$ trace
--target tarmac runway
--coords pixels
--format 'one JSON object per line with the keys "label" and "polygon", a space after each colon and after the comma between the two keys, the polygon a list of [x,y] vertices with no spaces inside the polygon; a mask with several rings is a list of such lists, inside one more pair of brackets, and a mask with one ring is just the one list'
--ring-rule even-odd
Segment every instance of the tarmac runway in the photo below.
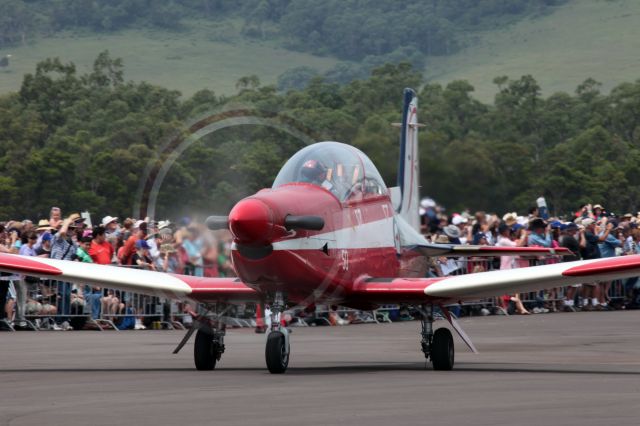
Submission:
{"label": "tarmac runway", "polygon": [[290,425],[342,424],[389,425],[419,424],[440,425],[640,425],[640,311],[467,318],[459,321],[481,352],[474,356],[456,336],[456,364],[452,372],[435,372],[425,362],[419,347],[419,322],[300,328],[293,329],[291,361],[286,375],[270,375],[264,366],[264,337],[246,329],[229,330],[226,341],[227,350],[215,371],[198,373],[192,366],[192,340],[179,355],[170,354],[184,332],[160,331],[4,332],[0,333],[0,425]]}

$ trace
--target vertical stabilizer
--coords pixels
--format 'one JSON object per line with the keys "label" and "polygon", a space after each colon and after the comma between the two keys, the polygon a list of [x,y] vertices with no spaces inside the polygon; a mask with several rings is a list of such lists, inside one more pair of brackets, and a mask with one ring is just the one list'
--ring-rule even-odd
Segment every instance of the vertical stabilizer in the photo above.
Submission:
{"label": "vertical stabilizer", "polygon": [[420,231],[419,204],[419,168],[418,145],[418,129],[420,126],[417,120],[417,97],[415,91],[409,88],[404,88],[403,111],[401,126],[400,143],[400,153],[398,175],[398,186],[400,190],[400,202],[398,206],[398,214],[416,230]]}

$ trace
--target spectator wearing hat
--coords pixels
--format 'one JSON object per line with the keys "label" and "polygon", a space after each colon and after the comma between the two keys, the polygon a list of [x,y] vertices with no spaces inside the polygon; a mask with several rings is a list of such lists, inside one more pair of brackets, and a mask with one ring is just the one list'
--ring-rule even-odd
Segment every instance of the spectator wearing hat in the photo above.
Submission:
{"label": "spectator wearing hat", "polygon": [[35,249],[36,256],[40,257],[49,258],[50,256],[53,237],[50,233],[47,232],[42,235],[41,240],[41,246]]}
{"label": "spectator wearing hat", "polygon": [[473,239],[473,245],[482,245],[484,246],[489,245],[488,240],[486,233],[479,231],[474,234]]}
{"label": "spectator wearing hat", "polygon": [[507,225],[505,226],[511,227],[516,224],[519,221],[517,220],[518,216],[516,212],[510,212],[512,213],[507,213],[503,215],[502,222]]}
{"label": "spectator wearing hat", "polygon": [[118,218],[110,216],[104,216],[101,222],[102,227],[105,229],[107,236],[113,235],[119,237],[121,233],[118,224]]}
{"label": "spectator wearing hat", "polygon": [[600,220],[604,217],[606,217],[606,213],[604,208],[601,204],[597,204],[593,206],[593,217],[596,222]]}
{"label": "spectator wearing hat", "polygon": [[[442,267],[444,265],[448,265],[449,259],[445,257],[440,257],[438,258],[430,258],[429,261],[430,270],[427,276],[433,277],[435,272],[435,276],[443,276],[448,275],[443,272]],[[445,234],[438,234],[435,239],[433,243],[440,244],[450,244],[450,238]]]}
{"label": "spectator wearing hat", "polygon": [[535,218],[529,222],[529,229],[530,233],[528,239],[528,246],[533,247],[537,246],[540,247],[544,247],[551,248],[553,243],[552,236],[550,230],[550,225],[547,225],[543,219],[539,218]]}
{"label": "spectator wearing hat", "polygon": [[162,263],[160,270],[164,272],[171,273],[182,273],[183,266],[181,265],[180,258],[177,250],[171,242],[170,237],[165,234],[161,234],[161,238],[163,242],[160,248]]}
{"label": "spectator wearing hat", "polygon": [[443,228],[443,231],[446,236],[448,240],[447,242],[453,244],[461,244],[460,240],[461,234],[460,230],[457,226],[452,224],[453,225],[448,225]]}
{"label": "spectator wearing hat", "polygon": [[466,230],[467,230],[468,219],[463,215],[458,214],[454,214],[451,221],[451,224],[459,228],[460,234],[458,240],[460,244],[465,244],[470,239],[467,234]]}
{"label": "spectator wearing hat", "polygon": [[[497,239],[497,226],[499,221],[495,215],[488,215],[483,211],[477,211],[475,214],[475,219],[470,231],[468,241],[478,241],[479,236],[478,233],[483,233],[486,239],[487,245],[492,245],[494,241],[494,229]],[[477,242],[472,243],[477,245]]]}
{"label": "spectator wearing hat", "polygon": [[147,226],[148,226],[148,230],[147,235],[145,238],[147,243],[149,247],[148,254],[152,260],[155,266],[156,270],[161,268],[162,262],[159,247],[161,243],[156,222],[150,221]]}
{"label": "spectator wearing hat", "polygon": [[[580,251],[582,259],[586,260],[591,259],[597,259],[601,257],[600,249],[599,248],[600,238],[596,232],[596,221],[592,218],[589,217],[582,219],[581,224],[584,228],[584,240],[580,239]],[[583,303],[582,310],[591,310],[595,307],[599,306],[598,296],[599,288],[596,283],[584,284],[583,285]]]}
{"label": "spectator wearing hat", "polygon": [[[79,214],[74,213],[64,220],[59,230],[53,237],[50,256],[53,259],[70,261],[75,259],[77,255],[77,245],[73,238],[76,230],[79,226],[83,224],[84,220]],[[58,304],[58,314],[61,315],[58,321],[63,321],[58,326],[64,330],[72,330],[68,320],[70,313],[71,284],[67,282],[62,282],[58,281],[58,292],[61,298]]]}
{"label": "spectator wearing hat", "polygon": [[37,242],[34,247],[35,250],[37,250],[41,247],[42,243],[42,239],[45,234],[50,234],[54,228],[50,226],[49,220],[45,219],[40,219],[38,225],[35,231],[38,236]]}
{"label": "spectator wearing hat", "polygon": [[[615,222],[611,221],[608,221],[607,217],[603,217],[601,220],[600,230],[598,234],[599,240],[599,249],[602,258],[616,257],[616,249],[621,248],[623,243],[613,235],[613,230],[616,226]],[[611,285],[611,281],[599,282],[599,294],[598,292],[599,306],[603,309],[608,309],[608,295]]]}
{"label": "spectator wearing hat", "polygon": [[152,270],[156,269],[152,259],[149,254],[150,247],[146,240],[141,239],[136,242],[136,250],[132,257],[132,265],[139,267],[141,269]]}
{"label": "spectator wearing hat", "polygon": [[77,249],[77,245],[73,237],[78,227],[84,222],[84,218],[81,218],[79,214],[75,213],[64,220],[61,227],[57,233],[53,236],[51,253],[50,257],[53,259],[64,260],[74,260]]}
{"label": "spectator wearing hat", "polygon": [[616,222],[610,221],[604,216],[600,221],[600,225],[598,234],[599,246],[600,253],[602,258],[609,257],[616,257],[616,248],[621,247],[622,245],[620,240],[614,236],[612,232],[616,226]]}
{"label": "spectator wearing hat", "polygon": [[[499,225],[498,230],[499,235],[497,241],[496,246],[501,247],[522,247],[527,245],[527,234],[523,232],[519,233],[519,238],[516,238],[516,233],[505,223]],[[515,262],[515,256],[500,256],[500,269],[511,269],[519,267]]]}
{"label": "spectator wearing hat", "polygon": [[6,228],[8,235],[7,241],[7,246],[12,254],[18,254],[20,248],[22,243],[21,235],[22,229],[22,222],[10,221],[6,223]]}
{"label": "spectator wearing hat", "polygon": [[621,225],[625,224],[628,226],[633,218],[633,215],[630,213],[625,213],[620,219],[619,225]]}
{"label": "spectator wearing hat", "polygon": [[437,217],[436,204],[434,200],[429,198],[423,198],[420,203],[421,226],[423,233],[434,233],[437,231],[439,222]]}

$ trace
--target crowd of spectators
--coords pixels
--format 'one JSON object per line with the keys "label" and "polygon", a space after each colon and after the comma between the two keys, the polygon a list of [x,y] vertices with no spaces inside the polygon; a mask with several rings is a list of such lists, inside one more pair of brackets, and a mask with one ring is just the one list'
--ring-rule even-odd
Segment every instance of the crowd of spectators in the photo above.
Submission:
{"label": "crowd of spectators", "polygon": [[[549,217],[544,206],[530,208],[527,214],[520,215],[514,211],[501,215],[479,211],[472,214],[466,211],[449,215],[431,199],[423,199],[421,203],[422,231],[428,240],[438,243],[484,245],[514,247],[545,247],[550,248],[567,247],[574,255],[554,258],[538,259],[520,258],[516,256],[504,256],[494,261],[483,262],[471,259],[466,262],[467,272],[478,272],[490,269],[508,269],[526,267],[546,262],[571,261],[602,258],[635,254],[640,254],[640,213],[619,215],[607,212],[604,206],[587,204],[578,209],[571,217]],[[613,308],[610,298],[612,281],[606,281],[570,286],[563,289],[550,289],[540,293],[533,300],[529,299],[531,312],[542,313],[559,310],[571,311],[582,310],[607,310]],[[623,294],[619,295],[620,302],[615,308],[634,308],[638,306],[638,278],[622,280]],[[433,261],[430,273],[436,276],[449,275],[464,266],[458,261],[443,258]],[[502,304],[511,306],[516,313],[529,314],[530,310],[525,307],[519,294],[504,296]]]}
{"label": "crowd of spectators", "polygon": [[[35,223],[30,220],[0,222],[0,252],[134,268],[180,274],[208,277],[235,276],[230,260],[231,237],[227,231],[214,232],[186,217],[175,224],[167,220],[157,222],[146,219],[127,218],[121,222],[117,217],[106,216],[95,226],[90,226],[86,218],[75,212],[65,217],[59,207],[52,207],[48,218],[41,219]],[[135,322],[125,293],[88,285],[82,286],[58,281],[55,286],[47,285],[37,278],[6,273],[0,275],[0,299],[3,307],[0,318],[15,318],[14,324],[18,329],[27,327],[26,317],[55,315],[56,321],[49,326],[57,330],[71,330],[70,318],[80,313],[90,312],[92,318],[118,316],[119,327],[134,328]]]}
{"label": "crowd of spectators", "polygon": [[[29,220],[0,222],[0,252],[109,265],[207,277],[234,276],[230,258],[231,236],[227,231],[210,231],[202,224],[183,217],[178,223],[127,218],[121,221],[116,217],[106,216],[95,226],[89,226],[87,219],[76,212],[65,217],[59,208],[52,207],[49,216],[34,223]],[[496,259],[433,259],[428,274],[432,276],[480,272],[492,269],[513,269],[544,263],[618,256],[640,253],[640,212],[635,216],[629,213],[619,216],[609,213],[600,205],[584,205],[571,217],[548,217],[545,207],[532,207],[524,216],[513,212],[501,215],[479,211],[472,215],[467,211],[449,214],[431,199],[421,201],[422,232],[428,240],[436,243],[486,245],[509,247],[567,247],[574,255],[561,257],[528,258],[507,255]],[[45,285],[37,278],[6,273],[0,273],[0,301],[3,305],[0,318],[13,318],[16,329],[24,328],[28,317],[54,317],[49,327],[58,330],[72,330],[71,317],[86,313],[94,319],[113,316],[122,328],[138,327],[126,293],[88,285],[83,286],[57,281],[55,286]],[[611,309],[611,281],[570,286],[563,289],[549,289],[534,295],[510,294],[498,299],[497,307],[520,314],[545,313],[550,311],[603,310]],[[623,294],[617,307],[633,308],[639,304],[638,277],[622,281]]]}

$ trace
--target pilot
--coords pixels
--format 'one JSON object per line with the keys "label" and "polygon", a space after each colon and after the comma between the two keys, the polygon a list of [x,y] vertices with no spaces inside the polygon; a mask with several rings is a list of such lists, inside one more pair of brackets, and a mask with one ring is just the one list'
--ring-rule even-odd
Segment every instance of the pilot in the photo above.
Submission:
{"label": "pilot", "polygon": [[334,185],[327,179],[328,175],[327,170],[320,162],[314,159],[311,159],[306,161],[303,165],[301,170],[302,182],[310,183],[316,185],[321,186],[330,191],[334,191]]}

